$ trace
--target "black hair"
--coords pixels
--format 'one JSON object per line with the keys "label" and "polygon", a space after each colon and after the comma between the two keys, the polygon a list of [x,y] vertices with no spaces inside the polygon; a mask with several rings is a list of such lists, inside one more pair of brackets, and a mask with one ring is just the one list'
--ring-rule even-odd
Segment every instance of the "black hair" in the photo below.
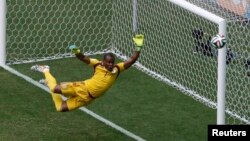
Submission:
{"label": "black hair", "polygon": [[107,52],[109,53],[105,53],[103,57],[103,60],[107,59],[105,58],[109,56],[110,57],[114,59],[115,59],[115,55],[113,53]]}

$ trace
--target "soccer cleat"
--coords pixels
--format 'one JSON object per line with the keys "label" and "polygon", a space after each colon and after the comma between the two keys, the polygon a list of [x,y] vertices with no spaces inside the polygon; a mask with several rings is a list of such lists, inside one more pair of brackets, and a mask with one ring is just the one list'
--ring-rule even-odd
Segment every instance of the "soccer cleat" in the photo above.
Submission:
{"label": "soccer cleat", "polygon": [[44,72],[49,71],[49,66],[47,65],[35,65],[31,67],[31,70],[40,72]]}
{"label": "soccer cleat", "polygon": [[44,85],[47,86],[47,81],[45,79],[41,79],[40,81],[39,79],[39,83]]}

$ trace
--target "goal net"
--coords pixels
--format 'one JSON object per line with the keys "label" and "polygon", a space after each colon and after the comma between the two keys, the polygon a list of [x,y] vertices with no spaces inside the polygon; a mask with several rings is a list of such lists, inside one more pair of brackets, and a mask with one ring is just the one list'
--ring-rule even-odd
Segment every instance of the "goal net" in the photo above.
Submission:
{"label": "goal net", "polygon": [[61,1],[57,0],[37,1],[23,0],[19,1],[11,0],[7,0],[7,64],[12,64],[53,59],[62,58],[71,56],[67,47],[71,44],[75,44],[87,53],[90,54],[99,52],[102,53],[106,48],[110,47],[111,33],[112,1],[108,0],[99,1],[87,0],[82,1],[76,0],[65,0]]}
{"label": "goal net", "polygon": [[[72,57],[67,48],[71,44],[75,44],[88,54],[96,54],[111,51],[124,60],[133,53],[133,44],[131,40],[134,34],[139,33],[145,34],[145,44],[140,58],[135,66],[140,70],[159,80],[179,89],[188,95],[210,107],[216,108],[217,96],[217,64],[218,50],[213,48],[209,45],[209,41],[212,36],[218,33],[218,24],[214,23],[167,0],[154,1],[148,0],[127,0],[86,0],[82,1],[78,0],[58,0],[36,1],[25,0],[19,1],[11,0],[7,0],[7,45],[6,52],[7,55],[6,64],[14,64],[45,60]],[[226,79],[226,124],[250,124],[250,82],[250,43],[249,0],[243,0],[238,3],[231,2],[231,0],[186,0],[189,2],[201,8],[227,20],[227,45],[228,49]]]}

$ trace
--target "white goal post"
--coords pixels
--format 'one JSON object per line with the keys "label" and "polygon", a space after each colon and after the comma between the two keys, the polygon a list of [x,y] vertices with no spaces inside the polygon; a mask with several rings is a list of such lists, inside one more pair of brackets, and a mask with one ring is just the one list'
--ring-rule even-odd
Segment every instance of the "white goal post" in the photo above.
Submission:
{"label": "white goal post", "polygon": [[[225,86],[226,80],[225,82],[226,76],[226,47],[218,50],[218,62],[217,75],[218,79],[217,80],[217,124],[225,124]],[[224,35],[226,38],[226,25],[227,27],[226,19],[224,19],[218,16],[199,7],[184,0],[168,0],[171,2],[199,16],[212,22],[217,24],[218,26],[218,32],[220,35]],[[133,0],[133,32],[136,33],[138,29],[137,28],[137,14],[137,4],[138,4],[137,0]]]}
{"label": "white goal post", "polygon": [[1,8],[0,17],[0,63],[1,67],[3,65],[5,65],[6,57],[6,49],[5,51],[6,47],[6,2],[7,1],[3,0],[1,1],[0,2],[0,10]]}
{"label": "white goal post", "polygon": [[[152,77],[164,82],[180,90],[184,93],[192,97],[196,100],[212,108],[217,108],[217,124],[238,123],[250,123],[250,113],[246,110],[250,104],[248,100],[250,97],[249,93],[250,59],[249,54],[250,22],[242,15],[238,15],[220,5],[226,1],[220,0],[161,0],[157,1],[145,0],[115,0],[95,1],[91,0],[81,1],[34,1],[24,0],[20,1],[10,0],[0,0],[0,66],[64,58],[72,56],[67,49],[67,46],[73,43],[79,46],[88,55],[100,54],[108,51],[112,52],[122,59],[126,59],[133,51],[131,39],[135,33],[140,33],[145,34],[145,46],[142,51],[140,58],[134,66]],[[221,49],[212,50],[211,56],[200,52],[200,48],[196,50],[197,46],[195,38],[191,35],[194,29],[198,29],[204,32],[204,36],[201,40],[203,43],[208,41],[210,37],[218,33],[227,37],[227,46]],[[238,53],[238,60],[233,60],[231,64],[227,66],[227,53],[229,48]],[[243,64],[249,69],[245,69],[241,63],[246,60],[249,61],[249,64]],[[249,76],[245,75],[248,70]],[[225,6],[229,8],[234,6]],[[219,5],[216,1],[220,1]]]}
{"label": "white goal post", "polygon": [[[218,50],[218,68],[217,72],[218,72],[217,78],[218,76],[217,87],[217,124],[225,124],[225,86],[226,80],[225,82],[226,76],[226,47],[223,48]],[[171,2],[189,11],[193,12],[193,13],[211,21],[218,25],[218,32],[221,36],[222,35],[226,36],[226,28],[227,24],[226,23],[226,19],[224,19],[214,14],[203,9],[184,0],[168,0]],[[137,0],[133,0],[133,32],[137,32],[137,6]]]}
{"label": "white goal post", "polygon": [[[240,77],[247,78],[239,71],[244,71],[240,59],[228,66],[226,64],[229,50],[228,46],[217,50],[214,56],[217,61],[212,60],[207,54],[203,56],[196,55],[196,52],[192,53],[193,39],[191,33],[192,29],[196,29],[203,28],[205,31],[204,36],[206,40],[210,37],[218,33],[226,36],[228,40],[227,45],[236,50],[242,52],[247,50],[236,48],[238,44],[246,45],[247,36],[243,35],[241,39],[245,41],[237,43],[237,38],[233,37],[234,30],[244,30],[246,31],[247,25],[242,25],[241,20],[238,24],[239,19],[235,20],[236,15],[220,7],[215,1],[201,0],[183,0],[145,1],[132,0],[134,1],[124,1],[116,2],[112,9],[115,11],[113,17],[113,29],[114,38],[112,42],[112,46],[118,56],[125,59],[131,54],[132,50],[125,47],[130,45],[128,40],[134,33],[145,33],[145,46],[143,53],[138,62],[135,66],[140,70],[155,78],[181,90],[188,95],[210,107],[217,109],[217,124],[221,124],[231,123],[235,118],[245,123],[249,123],[249,115],[244,109],[240,109],[237,105],[248,106],[248,102],[240,103],[242,97],[250,97],[245,93],[250,91],[245,89],[239,94],[234,94],[239,92],[237,89],[237,81],[243,81],[238,79],[234,81],[235,77],[232,73],[237,73]],[[229,81],[226,81],[226,73],[229,73]],[[134,12],[126,15],[129,10]],[[227,30],[231,31],[229,38]],[[190,68],[187,64],[197,68]],[[242,29],[238,29],[237,26],[242,27]],[[242,84],[247,85],[247,81]],[[118,37],[122,34],[122,38]],[[128,6],[133,3],[131,7]],[[230,25],[228,28],[228,21]],[[227,118],[225,115],[227,112]],[[228,94],[226,98],[226,93]]]}
{"label": "white goal post", "polygon": [[[226,47],[223,48],[218,50],[218,59],[217,78],[217,124],[225,124],[225,94],[226,76]],[[184,0],[168,0],[171,2],[200,16],[213,22],[217,24],[219,29],[218,32],[220,35],[224,35],[226,38],[226,28],[227,24],[226,19],[224,19],[214,14],[203,9]]]}

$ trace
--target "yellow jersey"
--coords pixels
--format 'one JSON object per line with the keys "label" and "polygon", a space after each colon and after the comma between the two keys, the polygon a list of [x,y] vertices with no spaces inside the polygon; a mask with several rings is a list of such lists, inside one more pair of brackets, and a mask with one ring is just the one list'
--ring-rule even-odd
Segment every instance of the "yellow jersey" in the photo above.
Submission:
{"label": "yellow jersey", "polygon": [[95,98],[100,96],[106,92],[114,83],[117,78],[121,72],[125,70],[124,66],[124,62],[119,63],[114,65],[114,67],[112,71],[109,71],[101,64],[102,62],[96,59],[92,59],[91,57],[90,62],[90,64],[88,64],[94,68],[94,72],[93,76],[89,79],[84,81],[88,91],[91,95],[91,96],[95,97]]}

